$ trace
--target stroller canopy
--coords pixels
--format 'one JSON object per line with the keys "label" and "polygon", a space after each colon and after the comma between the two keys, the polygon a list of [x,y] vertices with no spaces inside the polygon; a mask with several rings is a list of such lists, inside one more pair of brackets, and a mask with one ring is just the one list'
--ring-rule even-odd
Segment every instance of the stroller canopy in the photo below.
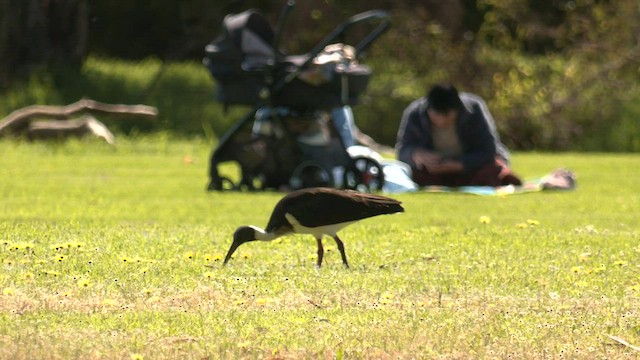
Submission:
{"label": "stroller canopy", "polygon": [[250,10],[242,13],[228,15],[224,18],[222,34],[211,43],[206,46],[205,51],[207,55],[205,59],[213,76],[217,78],[223,78],[234,75],[238,72],[261,69],[274,59],[275,51],[272,45],[274,37],[274,33],[270,25],[262,15],[254,10]]}
{"label": "stroller canopy", "polygon": [[370,68],[357,62],[357,52],[346,50],[344,54],[355,53],[351,56],[333,57],[335,60],[327,62],[327,51],[336,54],[336,44],[329,44],[329,39],[317,46],[318,50],[308,54],[289,56],[284,56],[274,45],[274,40],[277,36],[264,16],[254,9],[237,14],[227,15],[223,21],[221,34],[205,47],[205,64],[216,81],[217,89],[217,99],[225,104],[266,105],[285,106],[310,109],[327,109],[347,104],[356,104],[360,95],[367,87],[371,73]]}

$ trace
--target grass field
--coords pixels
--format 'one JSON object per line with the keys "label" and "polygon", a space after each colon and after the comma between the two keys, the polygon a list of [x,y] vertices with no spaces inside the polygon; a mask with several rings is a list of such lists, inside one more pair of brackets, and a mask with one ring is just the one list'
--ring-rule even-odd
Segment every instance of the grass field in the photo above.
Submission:
{"label": "grass field", "polygon": [[0,261],[0,359],[141,359],[296,358],[341,359],[442,358],[447,359],[504,358],[636,359],[640,342],[640,201],[639,194],[640,154],[515,154],[515,170],[525,178],[540,176],[558,167],[569,167],[579,176],[576,192],[549,192],[497,197],[456,194],[404,194],[394,196],[403,201],[407,213],[370,219],[353,225],[341,232],[352,269],[344,269],[332,239],[324,239],[328,252],[321,270],[314,268],[316,246],[312,236],[291,236],[268,243],[245,244],[225,269],[220,265],[236,227],[243,224],[266,225],[271,208],[282,195],[275,193],[205,193],[210,144],[200,140],[173,140],[160,135],[149,138],[121,139],[115,148],[94,141],[73,141],[63,144],[32,144],[7,140],[0,142]]}

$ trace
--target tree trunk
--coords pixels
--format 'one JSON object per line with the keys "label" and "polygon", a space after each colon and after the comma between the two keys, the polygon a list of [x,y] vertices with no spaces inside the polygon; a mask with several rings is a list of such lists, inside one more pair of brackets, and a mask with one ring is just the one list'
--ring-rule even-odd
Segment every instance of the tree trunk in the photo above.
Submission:
{"label": "tree trunk", "polygon": [[11,79],[26,72],[35,65],[50,64],[80,64],[86,53],[88,37],[90,6],[88,0],[0,0],[0,89],[7,87]]}

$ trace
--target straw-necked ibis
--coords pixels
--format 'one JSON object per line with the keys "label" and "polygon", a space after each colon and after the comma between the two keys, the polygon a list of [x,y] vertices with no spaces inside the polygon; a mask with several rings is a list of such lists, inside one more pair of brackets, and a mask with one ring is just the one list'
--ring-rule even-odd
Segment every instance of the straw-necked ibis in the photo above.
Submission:
{"label": "straw-necked ibis", "polygon": [[317,267],[321,267],[324,251],[321,239],[323,235],[331,236],[336,242],[345,266],[348,265],[343,243],[336,233],[343,228],[362,219],[384,214],[390,214],[404,211],[400,201],[384,196],[347,190],[339,190],[331,188],[307,188],[289,193],[276,204],[265,230],[255,226],[241,226],[235,231],[233,241],[224,261],[225,265],[238,247],[244,243],[257,240],[269,241],[288,234],[311,234],[316,238],[318,247]]}

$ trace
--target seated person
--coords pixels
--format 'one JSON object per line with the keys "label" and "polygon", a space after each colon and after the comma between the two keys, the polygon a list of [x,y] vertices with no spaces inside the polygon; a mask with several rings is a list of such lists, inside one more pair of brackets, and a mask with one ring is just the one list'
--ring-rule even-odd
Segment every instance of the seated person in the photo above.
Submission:
{"label": "seated person", "polygon": [[434,185],[455,187],[464,186],[481,186],[522,185],[521,180],[509,170],[509,153],[506,147],[501,143],[492,117],[484,101],[478,96],[467,93],[459,93],[455,87],[449,84],[434,85],[427,96],[413,101],[404,111],[397,136],[396,150],[398,159],[411,167],[413,180],[420,186]]}

